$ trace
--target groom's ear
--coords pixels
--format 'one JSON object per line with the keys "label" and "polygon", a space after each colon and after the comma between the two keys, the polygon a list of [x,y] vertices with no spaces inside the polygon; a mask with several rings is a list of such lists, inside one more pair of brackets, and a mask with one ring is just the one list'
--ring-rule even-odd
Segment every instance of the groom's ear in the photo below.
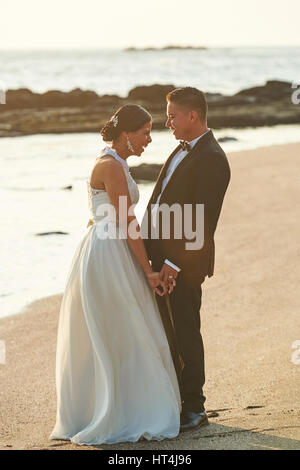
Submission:
{"label": "groom's ear", "polygon": [[192,110],[191,112],[190,110],[190,118],[192,122],[197,122],[195,121],[199,120],[199,116],[197,112]]}

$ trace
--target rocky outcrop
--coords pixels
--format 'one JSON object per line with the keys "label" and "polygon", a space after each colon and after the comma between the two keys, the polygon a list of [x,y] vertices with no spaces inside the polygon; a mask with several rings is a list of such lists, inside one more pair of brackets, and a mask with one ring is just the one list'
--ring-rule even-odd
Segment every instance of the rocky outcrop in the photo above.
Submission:
{"label": "rocky outcrop", "polygon": [[291,87],[292,85],[291,83],[282,81],[267,81],[265,85],[251,88],[243,90],[239,92],[234,96],[239,97],[245,97],[252,98],[253,102],[268,103],[283,100],[290,99],[292,91]]}
{"label": "rocky outcrop", "polygon": [[8,90],[6,93],[6,104],[0,109],[12,109],[51,108],[78,107],[95,106],[103,104],[114,104],[122,101],[122,99],[115,95],[108,95],[100,96],[96,93],[92,91],[85,91],[78,88],[68,92],[64,92],[56,90],[51,90],[44,93],[43,94],[35,93],[28,89]]}
{"label": "rocky outcrop", "polygon": [[39,233],[34,234],[37,236],[41,236],[56,235],[69,235],[69,233],[61,231],[53,231],[49,232],[45,232]]}
{"label": "rocky outcrop", "polygon": [[226,142],[230,142],[237,141],[238,139],[234,137],[229,136],[226,136],[218,138],[218,142],[222,143]]}
{"label": "rocky outcrop", "polygon": [[159,48],[155,47],[137,48],[133,47],[129,47],[125,49],[126,52],[147,51],[157,51],[176,50],[207,50],[207,48],[202,46],[185,46],[173,45],[169,45],[167,46],[161,47]]}
{"label": "rocky outcrop", "polygon": [[141,164],[138,166],[132,167],[130,168],[130,172],[132,176],[137,182],[144,181],[156,181],[162,166],[161,164]]}
{"label": "rocky outcrop", "polygon": [[155,84],[150,86],[140,86],[136,87],[129,92],[128,97],[129,100],[134,100],[141,101],[149,103],[165,103],[166,99],[166,95],[174,89],[174,85],[161,85]]}
{"label": "rocky outcrop", "polygon": [[[153,129],[164,129],[166,120],[166,94],[176,87],[172,85],[160,85],[156,84],[149,86],[139,86],[130,91],[126,98],[122,98],[116,95],[99,95],[94,92],[77,89],[67,92],[52,90],[42,94],[34,93],[28,89],[8,90],[6,94],[6,104],[0,105],[0,136],[13,136],[46,133],[98,132],[105,123],[118,108],[128,102],[141,104],[151,113],[153,120]],[[268,126],[278,124],[300,123],[300,105],[292,104],[291,99],[293,90],[291,83],[279,81],[268,81],[265,85],[251,88],[239,92],[232,96],[227,96],[217,93],[206,93],[209,109],[209,116],[208,123],[210,127],[215,128],[259,126]]]}

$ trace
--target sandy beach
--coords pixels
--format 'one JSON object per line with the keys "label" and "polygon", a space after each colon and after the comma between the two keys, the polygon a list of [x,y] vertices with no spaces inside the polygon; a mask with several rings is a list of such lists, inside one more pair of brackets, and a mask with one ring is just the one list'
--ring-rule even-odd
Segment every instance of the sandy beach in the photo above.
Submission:
{"label": "sandy beach", "polygon": [[229,154],[232,176],[216,234],[216,260],[215,275],[203,284],[203,303],[201,311],[202,328],[206,357],[206,382],[204,390],[210,425],[196,430],[180,434],[177,438],[158,442],[142,442],[96,447],[78,446],[62,441],[51,441],[49,437],[55,422],[56,404],[55,381],[55,358],[58,315],[62,294],[36,301],[22,314],[2,319],[0,323],[0,340],[6,344],[6,364],[0,364],[0,449],[18,449],[87,450],[95,449],[128,450],[251,449],[255,450],[300,449],[300,364],[292,361],[293,343],[300,338],[300,301],[299,290],[300,268],[300,213],[299,202],[300,174],[300,143],[269,147]]}

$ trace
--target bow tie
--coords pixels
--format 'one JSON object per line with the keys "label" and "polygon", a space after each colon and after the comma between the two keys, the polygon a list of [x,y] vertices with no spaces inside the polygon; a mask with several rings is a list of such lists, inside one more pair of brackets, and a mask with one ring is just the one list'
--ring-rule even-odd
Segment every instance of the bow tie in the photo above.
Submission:
{"label": "bow tie", "polygon": [[182,149],[182,150],[189,151],[191,150],[191,148],[190,144],[186,141],[180,141],[180,145]]}

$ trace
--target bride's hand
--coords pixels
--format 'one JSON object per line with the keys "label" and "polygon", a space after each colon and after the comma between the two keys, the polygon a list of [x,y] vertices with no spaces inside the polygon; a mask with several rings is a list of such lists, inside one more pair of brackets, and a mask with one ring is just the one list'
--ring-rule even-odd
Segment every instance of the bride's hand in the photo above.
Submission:
{"label": "bride's hand", "polygon": [[[161,296],[165,295],[167,291],[167,287],[165,283],[160,278],[160,273],[158,272],[151,272],[147,274],[147,276],[148,282],[150,286],[154,291],[156,293]],[[158,288],[161,286],[161,289]]]}

